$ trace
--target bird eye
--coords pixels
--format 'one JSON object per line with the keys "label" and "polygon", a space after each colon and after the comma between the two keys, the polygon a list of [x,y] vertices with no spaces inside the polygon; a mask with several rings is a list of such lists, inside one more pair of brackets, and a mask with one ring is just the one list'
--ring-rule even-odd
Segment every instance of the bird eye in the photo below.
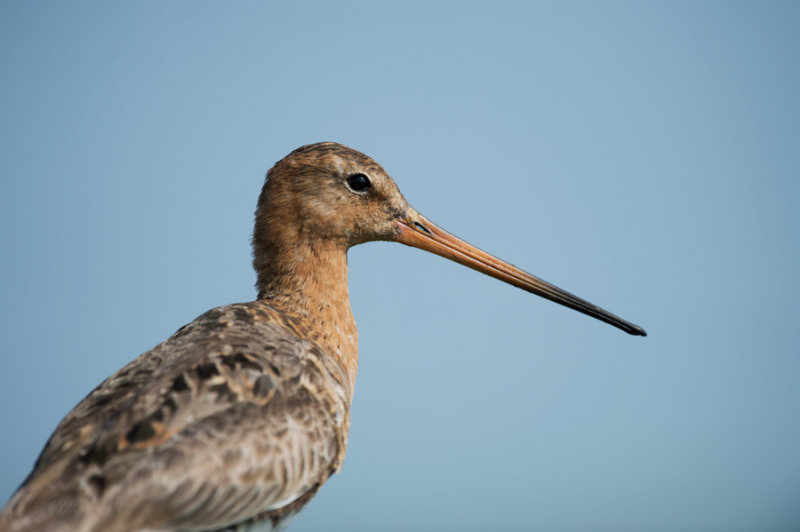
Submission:
{"label": "bird eye", "polygon": [[350,189],[356,192],[362,192],[370,188],[371,184],[369,178],[365,175],[361,173],[350,175],[347,179],[347,183]]}

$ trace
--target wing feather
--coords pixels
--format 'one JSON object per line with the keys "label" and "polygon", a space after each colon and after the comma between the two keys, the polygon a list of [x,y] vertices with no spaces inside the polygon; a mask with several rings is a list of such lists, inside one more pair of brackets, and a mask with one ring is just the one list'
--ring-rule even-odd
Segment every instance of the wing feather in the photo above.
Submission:
{"label": "wing feather", "polygon": [[31,473],[0,517],[0,528],[14,530],[49,528],[53,530],[211,530],[259,518],[275,518],[283,507],[307,500],[343,461],[348,424],[349,382],[342,368],[325,357],[317,345],[302,338],[294,323],[260,302],[230,305],[209,311],[175,333],[171,338],[133,361],[98,386],[65,417],[47,443]]}

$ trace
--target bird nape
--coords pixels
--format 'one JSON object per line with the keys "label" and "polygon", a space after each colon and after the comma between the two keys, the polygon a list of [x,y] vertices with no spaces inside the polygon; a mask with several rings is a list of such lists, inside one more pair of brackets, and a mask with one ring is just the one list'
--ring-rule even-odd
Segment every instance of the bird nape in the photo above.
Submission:
{"label": "bird nape", "polygon": [[357,333],[348,298],[346,249],[373,240],[390,240],[427,250],[618,327],[629,334],[645,336],[645,330],[482,251],[439,228],[409,206],[392,179],[375,160],[340,144],[326,142],[300,147],[275,164],[268,174],[257,204],[253,240],[258,296],[254,302],[226,305],[208,311],[106,379],[61,421],[35,463],[34,469],[0,514],[0,530],[128,531],[151,530],[218,530],[252,525],[264,530],[280,530],[297,514],[329,477],[340,470],[345,452],[358,356]]}

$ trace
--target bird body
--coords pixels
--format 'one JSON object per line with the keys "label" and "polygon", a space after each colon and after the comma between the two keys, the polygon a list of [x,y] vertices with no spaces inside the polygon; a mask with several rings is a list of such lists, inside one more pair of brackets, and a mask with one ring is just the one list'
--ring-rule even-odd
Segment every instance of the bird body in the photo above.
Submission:
{"label": "bird body", "polygon": [[35,472],[12,500],[9,510],[25,516],[13,530],[207,530],[255,519],[277,526],[308,500],[322,483],[342,466],[346,445],[353,384],[344,368],[310,337],[305,321],[260,301],[223,306],[207,312],[114,374],[89,394],[59,425],[36,464]]}
{"label": "bird body", "polygon": [[358,364],[357,332],[350,307],[347,286],[347,248],[371,240],[393,240],[426,249],[610,323],[630,333],[644,335],[643,330],[472,247],[433,225],[410,207],[381,166],[367,156],[337,143],[321,143],[298,148],[271,168],[258,202],[253,240],[258,300],[228,305],[209,310],[102,382],[61,421],[37,460],[34,469],[0,514],[0,532],[61,531],[281,530],[314,495],[322,484],[341,468],[346,451],[350,409]]}

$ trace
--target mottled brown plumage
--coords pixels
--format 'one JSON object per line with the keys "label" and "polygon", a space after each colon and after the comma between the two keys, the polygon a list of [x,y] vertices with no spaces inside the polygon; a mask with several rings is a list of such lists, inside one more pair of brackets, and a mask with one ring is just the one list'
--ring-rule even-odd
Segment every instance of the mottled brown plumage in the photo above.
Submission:
{"label": "mottled brown plumage", "polygon": [[211,309],[104,381],[65,417],[47,443],[28,478],[0,514],[0,531],[103,531],[248,529],[270,530],[283,528],[330,476],[341,468],[346,449],[350,408],[358,361],[357,333],[348,298],[346,249],[369,240],[394,240],[428,250],[608,322],[632,334],[644,335],[641,329],[489,255],[442,231],[411,208],[381,166],[365,155],[336,143],[322,143],[298,148],[271,169],[259,199],[253,240],[258,300]]}

